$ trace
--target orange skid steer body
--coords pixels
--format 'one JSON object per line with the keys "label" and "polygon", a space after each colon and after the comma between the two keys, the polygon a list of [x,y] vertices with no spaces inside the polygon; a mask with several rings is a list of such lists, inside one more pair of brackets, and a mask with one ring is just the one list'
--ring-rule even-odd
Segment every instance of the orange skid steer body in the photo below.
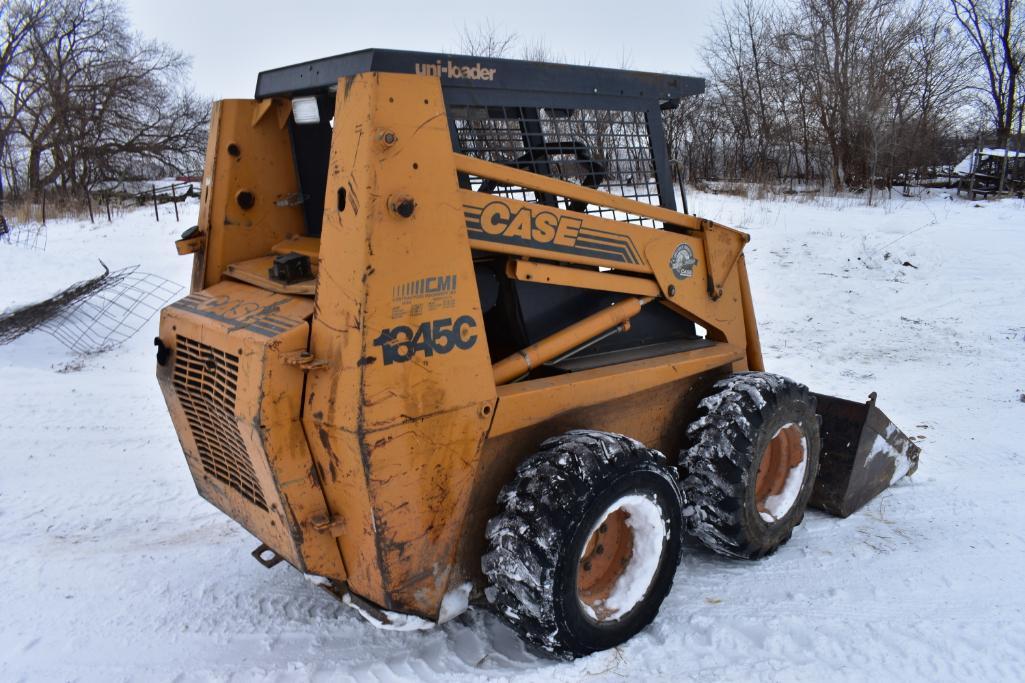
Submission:
{"label": "orange skid steer body", "polygon": [[[626,436],[674,463],[688,441],[687,428],[714,384],[737,373],[764,370],[744,256],[745,233],[677,211],[659,113],[704,88],[700,79],[492,59],[371,50],[261,73],[256,99],[217,101],[213,111],[198,225],[176,243],[181,254],[195,254],[191,293],[161,312],[157,375],[199,494],[258,537],[261,562],[286,561],[386,619],[388,610],[442,622],[481,593],[488,520],[495,516],[501,491],[545,439],[581,429]],[[838,401],[832,413],[821,415],[820,469],[812,503],[845,516],[917,464],[917,448],[874,407]]]}

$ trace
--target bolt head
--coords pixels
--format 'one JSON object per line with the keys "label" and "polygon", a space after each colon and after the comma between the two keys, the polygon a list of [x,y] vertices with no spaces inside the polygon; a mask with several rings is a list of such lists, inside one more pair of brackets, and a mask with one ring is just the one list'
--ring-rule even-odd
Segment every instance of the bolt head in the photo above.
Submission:
{"label": "bolt head", "polygon": [[406,196],[400,196],[392,200],[391,205],[391,209],[399,216],[403,218],[408,218],[412,216],[415,210],[416,204],[412,197]]}
{"label": "bolt head", "polygon": [[236,201],[239,207],[245,210],[251,209],[255,203],[255,197],[253,193],[247,190],[241,190],[236,195]]}

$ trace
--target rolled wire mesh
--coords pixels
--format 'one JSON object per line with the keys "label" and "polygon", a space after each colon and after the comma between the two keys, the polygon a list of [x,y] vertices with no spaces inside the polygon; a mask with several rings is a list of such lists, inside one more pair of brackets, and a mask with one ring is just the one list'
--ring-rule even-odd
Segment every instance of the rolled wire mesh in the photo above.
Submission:
{"label": "rolled wire mesh", "polygon": [[137,272],[138,266],[133,266],[110,273],[104,281],[104,285],[76,304],[63,309],[38,327],[76,353],[93,353],[118,346],[136,334],[159,310],[182,290],[181,286],[154,274]]}

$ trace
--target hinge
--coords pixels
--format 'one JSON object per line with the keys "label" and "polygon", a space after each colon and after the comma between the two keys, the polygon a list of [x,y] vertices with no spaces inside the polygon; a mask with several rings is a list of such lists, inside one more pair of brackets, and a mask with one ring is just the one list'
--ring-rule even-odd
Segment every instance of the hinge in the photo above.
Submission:
{"label": "hinge", "polygon": [[297,367],[305,372],[313,371],[327,367],[329,362],[322,359],[316,359],[313,354],[307,351],[295,351],[282,354],[282,359],[285,364]]}
{"label": "hinge", "polygon": [[328,533],[333,537],[338,537],[342,535],[344,530],[344,521],[340,518],[323,514],[313,516],[310,520],[311,524],[315,530]]}

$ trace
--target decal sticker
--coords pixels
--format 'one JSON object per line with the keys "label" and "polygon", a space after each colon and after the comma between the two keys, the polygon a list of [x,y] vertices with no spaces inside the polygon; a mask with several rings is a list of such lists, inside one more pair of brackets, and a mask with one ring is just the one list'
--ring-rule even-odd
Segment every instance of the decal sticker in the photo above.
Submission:
{"label": "decal sticker", "polygon": [[392,319],[415,317],[421,316],[425,308],[429,311],[435,311],[455,308],[456,304],[455,294],[457,289],[457,276],[453,274],[430,276],[393,286],[392,309]]}
{"label": "decal sticker", "polygon": [[443,75],[450,79],[461,79],[490,81],[494,79],[497,69],[484,67],[478,62],[472,65],[463,65],[454,63],[449,59],[445,64],[440,59],[432,63],[416,63],[414,68],[417,75],[422,75],[438,77]]}
{"label": "decal sticker", "polygon": [[475,345],[478,335],[473,331],[477,326],[476,322],[469,314],[457,318],[454,323],[451,318],[444,318],[420,324],[416,329],[404,325],[382,330],[381,334],[374,340],[373,344],[382,348],[384,365],[406,362],[418,354],[429,357],[435,354],[446,354],[455,349],[467,350]]}
{"label": "decal sticker", "polygon": [[562,253],[569,253],[609,261],[634,264],[642,263],[632,241],[628,236],[583,225],[583,220],[574,216],[558,215],[542,206],[515,209],[502,201],[493,201],[483,207],[464,206],[465,222],[471,239],[529,247]]}
{"label": "decal sticker", "polygon": [[676,247],[670,259],[670,267],[675,276],[679,279],[682,280],[693,276],[693,268],[698,262],[694,255],[690,246],[686,244],[681,244]]}
{"label": "decal sticker", "polygon": [[268,305],[264,305],[241,299],[233,299],[225,295],[213,296],[198,292],[189,295],[169,306],[230,325],[229,333],[244,329],[268,337],[273,337],[288,331],[303,322],[283,315],[278,312],[281,306],[288,303],[289,299],[285,297]]}

